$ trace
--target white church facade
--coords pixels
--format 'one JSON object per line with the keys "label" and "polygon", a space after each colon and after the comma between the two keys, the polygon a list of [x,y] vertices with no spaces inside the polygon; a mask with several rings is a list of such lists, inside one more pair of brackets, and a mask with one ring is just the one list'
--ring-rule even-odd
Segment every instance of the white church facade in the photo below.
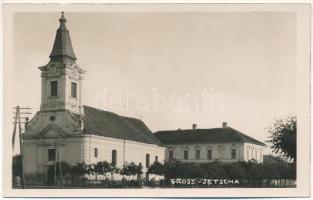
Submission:
{"label": "white church facade", "polygon": [[164,160],[165,148],[150,130],[141,120],[117,115],[117,114],[87,106],[81,105],[81,88],[83,76],[86,72],[76,63],[76,57],[74,53],[68,29],[66,27],[66,20],[63,14],[60,20],[60,26],[57,31],[52,51],[50,55],[50,60],[48,64],[40,67],[42,82],[40,111],[25,125],[25,131],[23,135],[23,150],[24,172],[25,176],[31,179],[41,179],[43,183],[47,183],[48,171],[48,167],[53,164],[56,160],[65,161],[71,165],[83,162],[87,164],[94,164],[100,161],[106,161],[115,165],[120,168],[127,162],[142,163],[144,175],[149,166],[156,160],[162,163]]}

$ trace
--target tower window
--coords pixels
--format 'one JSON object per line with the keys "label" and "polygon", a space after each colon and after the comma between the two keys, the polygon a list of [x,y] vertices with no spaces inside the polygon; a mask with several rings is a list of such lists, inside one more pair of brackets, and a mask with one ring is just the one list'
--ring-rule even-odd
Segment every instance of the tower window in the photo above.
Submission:
{"label": "tower window", "polygon": [[50,82],[51,86],[51,96],[57,96],[58,94],[58,82],[56,81],[52,81]]}
{"label": "tower window", "polygon": [[77,98],[77,83],[72,82],[71,85],[71,97],[76,98]]}

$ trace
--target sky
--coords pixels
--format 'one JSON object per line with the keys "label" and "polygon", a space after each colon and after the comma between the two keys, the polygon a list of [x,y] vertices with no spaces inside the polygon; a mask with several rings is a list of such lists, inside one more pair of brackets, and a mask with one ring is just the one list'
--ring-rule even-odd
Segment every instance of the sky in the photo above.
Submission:
{"label": "sky", "polygon": [[[90,13],[66,12],[65,14],[78,64],[86,71],[82,91],[82,104],[99,108],[143,120],[152,131],[178,129],[191,129],[193,122],[200,128],[212,128],[221,127],[223,122],[227,122],[229,126],[263,142],[266,138],[267,129],[275,119],[296,114],[296,35],[297,22],[295,13],[285,12],[104,12]],[[3,86],[13,88],[6,96],[12,100],[5,102],[5,106],[23,105],[31,107],[33,113],[38,112],[40,105],[41,80],[39,67],[47,64],[59,23],[60,13],[40,13],[15,13],[13,20],[12,53],[14,58],[9,81]]]}

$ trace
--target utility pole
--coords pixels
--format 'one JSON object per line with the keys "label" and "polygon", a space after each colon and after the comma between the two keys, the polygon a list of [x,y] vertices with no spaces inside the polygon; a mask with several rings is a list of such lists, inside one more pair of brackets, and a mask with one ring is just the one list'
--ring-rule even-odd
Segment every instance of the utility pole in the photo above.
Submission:
{"label": "utility pole", "polygon": [[[21,116],[21,114],[25,115],[28,114],[32,114],[29,112],[21,112],[21,110],[30,110],[31,108],[17,106],[12,109],[15,109],[14,125],[12,141],[12,155],[14,152],[14,148],[16,133],[17,126],[18,124],[18,129],[20,148],[21,166],[21,181],[22,189],[26,188],[25,187],[24,167],[24,161],[23,146],[22,129],[21,124],[23,123],[27,124],[28,122],[28,117],[22,117]],[[25,122],[21,122],[21,120],[22,118],[25,119]]]}

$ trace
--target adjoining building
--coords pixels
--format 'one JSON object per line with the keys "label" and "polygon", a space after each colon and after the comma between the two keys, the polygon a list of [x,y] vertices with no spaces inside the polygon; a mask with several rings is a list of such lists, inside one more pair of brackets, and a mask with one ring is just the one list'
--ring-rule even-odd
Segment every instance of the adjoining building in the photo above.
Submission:
{"label": "adjoining building", "polygon": [[192,129],[184,130],[177,130],[159,131],[155,133],[158,138],[167,148],[165,158],[166,161],[172,160],[176,160],[184,162],[212,162],[216,161],[223,162],[233,162],[254,160],[258,162],[263,162],[263,149],[265,144],[234,129],[230,127],[227,127],[227,123],[225,121],[222,128],[202,129],[197,129],[196,125],[194,124]]}
{"label": "adjoining building", "polygon": [[120,116],[114,113],[86,106],[81,106],[82,90],[82,82],[83,76],[86,72],[76,63],[76,59],[70,37],[69,31],[66,26],[66,20],[62,12],[60,20],[60,25],[57,31],[52,51],[50,55],[50,60],[48,64],[40,67],[42,81],[40,110],[25,126],[25,131],[23,135],[23,144],[24,172],[26,177],[26,181],[33,180],[42,181],[43,184],[47,183],[54,184],[54,174],[47,169],[57,161],[65,161],[72,165],[83,162],[90,164],[94,164],[99,161],[106,161],[115,165],[121,168],[125,163],[133,162],[137,164],[142,164],[144,174],[150,165],[156,160],[162,163],[164,161],[165,149],[157,138],[151,131],[141,120],[128,117]]}

